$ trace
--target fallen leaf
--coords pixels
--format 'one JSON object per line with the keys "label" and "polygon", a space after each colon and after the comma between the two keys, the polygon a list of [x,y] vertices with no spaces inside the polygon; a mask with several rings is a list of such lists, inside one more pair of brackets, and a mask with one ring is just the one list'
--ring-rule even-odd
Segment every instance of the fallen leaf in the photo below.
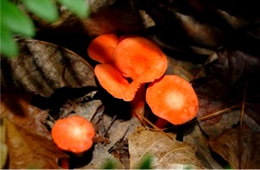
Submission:
{"label": "fallen leaf", "polygon": [[7,120],[7,136],[6,140],[8,148],[9,158],[9,168],[13,169],[18,168],[34,168],[38,169],[49,168],[47,169],[55,168],[59,168],[58,163],[58,158],[67,158],[67,155],[58,149],[52,141],[46,138],[30,132],[22,127],[15,124]]}
{"label": "fallen leaf", "polygon": [[115,32],[130,33],[138,32],[142,31],[144,27],[140,16],[138,12],[128,7],[114,7],[112,6],[108,8],[104,8],[96,12],[91,14],[87,19],[83,20],[83,25],[88,35],[93,36],[101,35],[102,34]]}
{"label": "fallen leaf", "polygon": [[196,79],[203,76],[205,74],[201,68],[203,66],[200,64],[195,64],[191,62],[181,60],[177,60],[171,57],[167,57],[168,62],[168,66],[166,72],[166,74],[172,75],[171,74],[177,75],[181,77],[190,82],[191,80]]}
{"label": "fallen leaf", "polygon": [[1,118],[0,121],[0,168],[4,168],[4,167],[6,164],[7,157],[8,153],[8,151],[6,143],[6,124]]}
{"label": "fallen leaf", "polygon": [[260,167],[260,156],[259,158],[260,152],[260,133],[255,133],[245,126],[241,129],[241,131],[238,129],[231,129],[226,131],[222,134],[219,136],[212,138],[210,138],[209,143],[212,150],[220,155],[229,163],[232,168],[237,169],[241,168],[242,169],[259,169]]}
{"label": "fallen leaf", "polygon": [[193,168],[204,168],[200,162],[197,158],[195,154],[196,150],[192,145],[184,142],[180,142],[175,140],[175,135],[170,133],[172,139],[165,135],[160,132],[157,132],[146,129],[143,127],[139,127],[134,133],[129,136],[128,140],[129,144],[130,162],[130,168],[134,168],[138,166],[138,165],[145,155],[152,155],[153,159],[152,168],[157,168],[161,169],[168,168],[166,169],[178,168],[182,167],[189,166]]}
{"label": "fallen leaf", "polygon": [[234,16],[231,15],[227,12],[223,10],[219,10],[221,9],[217,10],[217,12],[222,18],[226,20],[226,22],[232,26],[232,28],[237,29],[241,28],[249,24],[248,23],[246,20],[245,20],[241,18]]}
{"label": "fallen leaf", "polygon": [[215,27],[214,26],[207,23],[203,23],[203,21],[198,20],[194,17],[178,12],[174,12],[174,14],[180,23],[182,27],[182,29],[184,29],[186,33],[191,39],[197,43],[201,44],[205,46],[212,47],[216,47],[220,45],[220,42],[222,42],[224,37],[224,35],[222,31],[219,28]]}
{"label": "fallen leaf", "polygon": [[[100,143],[96,144],[93,154],[93,157],[90,163],[82,168],[93,169],[100,168],[102,165],[103,161],[99,161],[102,160],[112,159],[116,160],[119,167],[117,168],[126,168],[130,166],[123,163],[127,163],[127,159],[129,159],[129,157],[125,158],[124,155],[120,155],[121,151],[122,147],[124,142],[128,137],[128,135],[135,131],[136,127],[140,125],[140,123],[138,119],[134,117],[128,120],[117,119],[113,120],[114,119],[104,113],[102,120],[98,123],[98,127],[102,126],[107,130],[103,131],[100,127],[99,132],[101,136],[107,135],[109,140],[109,144],[104,143]],[[98,120],[98,117],[101,115],[96,115],[94,119],[97,119],[94,122]],[[119,153],[119,157],[118,158],[116,154],[114,154],[115,152]],[[109,126],[111,128],[108,130]]]}
{"label": "fallen leaf", "polygon": [[56,89],[61,88],[67,86],[67,87],[78,88],[86,86],[96,86],[93,69],[85,60],[73,52],[66,49],[53,44],[41,41],[35,40],[25,40],[20,42],[20,53],[18,57],[12,59],[8,59],[4,57],[1,58],[1,86],[5,88],[15,87],[16,88],[39,94],[45,97],[49,97]]}
{"label": "fallen leaf", "polygon": [[230,110],[232,111],[227,111],[220,115],[216,118],[212,118],[211,120],[202,121],[200,122],[200,126],[207,135],[211,137],[217,136],[224,132],[226,130],[231,128],[239,122],[240,118],[240,110]]}
{"label": "fallen leaf", "polygon": [[2,93],[0,103],[1,111],[0,116],[6,118],[10,121],[15,123],[33,133],[46,137],[50,139],[51,137],[49,132],[43,123],[44,123],[48,115],[48,111],[44,110],[42,110],[30,104],[31,96],[32,95],[21,93],[12,92]]}
{"label": "fallen leaf", "polygon": [[216,162],[213,158],[210,152],[209,144],[207,139],[203,134],[200,129],[198,125],[196,125],[192,131],[192,132],[185,135],[184,134],[183,141],[194,145],[197,149],[197,150],[196,154],[201,161],[203,165],[207,168],[212,169],[222,169],[223,167]]}
{"label": "fallen leaf", "polygon": [[224,48],[220,50],[216,53],[216,55],[215,60],[212,61],[205,66],[205,68],[209,77],[213,78],[213,77],[221,81],[226,86],[228,86],[224,88],[234,88],[234,85],[244,79],[246,78],[248,79],[260,72],[260,60],[258,56],[259,55],[255,55],[249,54],[240,50],[233,50]]}

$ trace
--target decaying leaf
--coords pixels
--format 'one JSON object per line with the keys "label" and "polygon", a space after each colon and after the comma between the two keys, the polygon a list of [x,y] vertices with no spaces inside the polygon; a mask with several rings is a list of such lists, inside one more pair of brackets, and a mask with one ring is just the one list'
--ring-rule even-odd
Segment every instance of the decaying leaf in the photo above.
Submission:
{"label": "decaying leaf", "polygon": [[220,29],[217,29],[219,28],[213,26],[206,23],[202,23],[202,22],[197,20],[191,16],[186,15],[178,12],[176,12],[174,13],[176,17],[180,22],[182,27],[185,31],[188,36],[196,42],[200,44],[207,45],[205,46],[217,47],[223,39],[224,36]]}
{"label": "decaying leaf", "polygon": [[[72,113],[76,113],[76,114],[86,118],[86,119],[91,120],[97,111],[98,109],[102,107],[102,103],[101,100],[97,99],[94,99],[94,97],[97,92],[98,91],[94,90],[92,91],[87,93],[81,97],[74,99],[70,99],[68,100],[63,104],[59,107],[59,111],[56,112],[59,112],[54,114],[59,114],[60,118],[66,117],[70,114]],[[83,95],[83,92],[82,93]]]}
{"label": "decaying leaf", "polygon": [[223,167],[217,163],[213,158],[210,152],[209,145],[208,141],[201,131],[198,125],[196,125],[191,133],[185,135],[183,141],[193,144],[197,149],[197,150],[196,154],[201,161],[204,166],[210,169],[220,169]]}
{"label": "decaying leaf", "polygon": [[143,24],[138,12],[133,10],[129,8],[118,8],[112,7],[110,8],[106,8],[99,11],[95,13],[91,14],[89,18],[85,20],[83,20],[83,24],[85,29],[88,34],[88,35],[95,36],[102,34],[116,32],[131,33],[141,31],[143,28]]}
{"label": "decaying leaf", "polygon": [[[237,107],[226,111],[220,115],[200,123],[200,126],[205,133],[210,136],[217,136],[224,132],[226,129],[230,129],[233,125],[237,124],[240,118],[240,107],[239,105],[242,101],[245,89],[246,91],[245,113],[246,112],[245,120],[250,128],[254,129],[258,129],[259,120],[258,107],[260,90],[259,92],[259,76],[257,76],[260,72],[260,62],[259,57],[237,50],[221,49],[210,59],[208,64],[205,67],[207,78],[199,82],[199,81],[194,83],[196,91],[199,97],[200,109],[198,113],[199,118],[218,112],[237,105]],[[253,120],[250,120],[250,116]]]}
{"label": "decaying leaf", "polygon": [[188,81],[190,81],[204,75],[205,74],[201,68],[203,66],[199,64],[193,64],[193,63],[181,60],[177,60],[171,57],[167,57],[168,62],[168,66],[166,72],[166,74],[172,74],[177,75],[183,78]]}
{"label": "decaying leaf", "polygon": [[6,138],[8,148],[9,158],[9,168],[35,168],[39,169],[48,168],[48,169],[55,168],[59,168],[58,163],[58,158],[65,158],[68,156],[62,152],[57,148],[53,142],[46,138],[30,132],[22,127],[15,124],[7,120],[7,140]]}
{"label": "decaying leaf", "polygon": [[[80,168],[94,169],[99,168],[101,168],[105,160],[115,160],[117,163],[117,168],[125,168],[129,167],[129,157],[128,152],[127,153],[123,152],[125,151],[125,147],[124,142],[128,137],[128,135],[134,131],[135,131],[136,127],[140,125],[140,123],[137,118],[133,117],[130,119],[125,120],[120,118],[112,117],[108,115],[103,113],[103,109],[95,114],[92,121],[96,126],[97,132],[100,139],[105,139],[105,140],[97,142],[94,149],[91,161],[86,165]],[[127,148],[127,144],[126,146],[126,150],[128,151]]]}
{"label": "decaying leaf", "polygon": [[168,134],[172,136],[172,139],[165,135],[160,132],[151,131],[140,126],[134,133],[129,136],[128,140],[129,144],[130,162],[130,168],[135,168],[143,158],[146,155],[152,155],[153,159],[152,168],[165,168],[169,169],[182,167],[189,166],[193,168],[204,168],[200,162],[197,158],[195,154],[196,150],[191,144],[186,143],[177,141],[174,134]]}
{"label": "decaying leaf", "polygon": [[1,95],[1,99],[0,103],[1,111],[0,116],[6,118],[12,122],[16,122],[15,123],[33,133],[46,137],[50,139],[50,134],[46,127],[45,127],[43,123],[44,123],[48,115],[48,113],[46,110],[42,110],[30,104],[31,96],[32,95],[15,93],[8,92]]}
{"label": "decaying leaf", "polygon": [[6,143],[6,124],[1,118],[0,120],[0,168],[4,168],[4,167],[6,163],[8,153],[8,149]]}
{"label": "decaying leaf", "polygon": [[1,86],[5,88],[9,88],[13,86],[16,88],[23,89],[27,91],[36,93],[46,97],[49,97],[56,89],[67,86],[67,87],[78,88],[86,86],[96,86],[92,67],[82,58],[71,51],[50,43],[45,42],[36,40],[25,40],[20,42],[20,53],[18,57],[11,59],[1,58],[2,67],[1,68]]}
{"label": "decaying leaf", "polygon": [[214,151],[220,155],[229,163],[232,168],[236,169],[240,168],[245,169],[259,169],[260,167],[260,156],[259,158],[260,152],[260,135],[259,133],[255,133],[253,132],[245,126],[240,130],[238,129],[231,129],[225,132],[219,136],[212,138],[210,138],[209,142],[210,146],[213,150]]}
{"label": "decaying leaf", "polygon": [[240,116],[240,110],[235,110],[233,111],[231,110],[224,112],[223,114],[209,120],[203,121],[200,122],[200,125],[204,132],[209,136],[214,137],[212,136],[217,136],[224,132],[225,130],[229,129],[233,126],[239,122]]}

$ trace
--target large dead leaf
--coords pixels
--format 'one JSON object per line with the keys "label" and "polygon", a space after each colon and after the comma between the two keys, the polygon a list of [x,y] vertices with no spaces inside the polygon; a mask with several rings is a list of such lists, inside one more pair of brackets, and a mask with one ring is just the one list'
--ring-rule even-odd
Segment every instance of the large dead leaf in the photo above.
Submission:
{"label": "large dead leaf", "polygon": [[50,43],[45,42],[36,40],[26,40],[20,42],[20,53],[17,58],[9,59],[2,57],[1,60],[2,65],[1,70],[1,86],[6,88],[10,88],[10,86],[15,86],[16,88],[23,89],[27,91],[36,93],[46,97],[49,97],[54,91],[56,89],[67,86],[67,87],[78,88],[85,86],[96,86],[92,67],[83,59],[79,56],[71,51]]}
{"label": "large dead leaf", "polygon": [[9,168],[35,168],[39,169],[48,168],[59,168],[58,163],[58,158],[66,158],[67,155],[60,151],[51,140],[48,139],[30,132],[20,126],[18,126],[11,122],[7,120],[7,141],[9,157]]}
{"label": "large dead leaf", "polygon": [[46,127],[43,124],[48,116],[48,112],[46,110],[42,110],[30,104],[30,95],[26,94],[13,93],[9,92],[10,93],[5,93],[1,95],[1,99],[0,104],[1,111],[0,116],[6,118],[11,121],[28,130],[41,136],[42,136],[46,137],[50,139],[50,134]]}
{"label": "large dead leaf", "polygon": [[244,126],[241,130],[237,129],[231,129],[227,131],[221,135],[214,138],[210,138],[209,144],[213,150],[214,151],[219,154],[229,163],[232,168],[236,169],[240,168],[245,169],[259,169],[260,167],[260,133],[255,133],[251,131],[251,130]]}
{"label": "large dead leaf", "polygon": [[184,167],[186,166],[190,166],[193,168],[204,168],[200,162],[197,158],[195,154],[196,150],[193,146],[187,143],[177,141],[173,138],[176,136],[171,134],[172,139],[165,135],[160,132],[151,131],[140,126],[134,133],[129,136],[128,140],[129,144],[130,162],[130,168],[134,168],[138,165],[145,155],[149,154],[153,156],[153,162],[152,167],[155,168],[167,168],[167,169]]}
{"label": "large dead leaf", "polygon": [[210,169],[220,169],[223,167],[217,163],[213,158],[210,152],[209,145],[208,141],[201,131],[198,125],[196,125],[191,133],[185,135],[183,141],[193,144],[195,147],[196,145],[197,150],[196,154],[201,161],[204,166]]}
{"label": "large dead leaf", "polygon": [[259,76],[260,70],[260,61],[258,56],[251,55],[241,51],[237,50],[222,49],[210,57],[208,63],[205,67],[207,77],[203,80],[198,81],[193,84],[199,98],[200,108],[198,113],[198,117],[203,117],[231,107],[231,106],[238,105],[237,109],[227,110],[220,115],[205,121],[200,122],[200,126],[205,133],[210,136],[217,136],[223,133],[227,129],[229,129],[239,121],[240,117],[240,110],[239,105],[245,96],[245,113],[244,120],[251,129],[258,129],[260,120],[259,117],[259,105],[258,107],[260,92],[259,88],[260,82]]}

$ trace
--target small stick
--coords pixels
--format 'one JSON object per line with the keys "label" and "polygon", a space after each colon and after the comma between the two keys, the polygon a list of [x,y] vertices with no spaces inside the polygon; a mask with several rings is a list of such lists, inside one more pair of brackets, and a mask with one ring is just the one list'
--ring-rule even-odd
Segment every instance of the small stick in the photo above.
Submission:
{"label": "small stick", "polygon": [[198,118],[197,119],[198,122],[204,121],[217,116],[222,114],[227,111],[231,110],[238,107],[240,105],[234,105],[232,106],[222,110],[220,110],[216,112],[212,113],[208,115],[203,116]]}
{"label": "small stick", "polygon": [[239,158],[239,167],[241,170],[242,166],[242,155],[241,157],[242,149],[242,138],[241,140],[242,136],[242,132],[243,120],[245,112],[246,95],[247,87],[247,82],[245,82],[243,93],[243,97],[242,102],[240,114],[240,127],[238,131],[238,142]]}
{"label": "small stick", "polygon": [[117,117],[117,115],[114,115],[111,121],[109,126],[106,131],[104,135],[104,137],[107,137],[107,135],[109,131],[114,123]]}
{"label": "small stick", "polygon": [[247,86],[247,82],[246,82],[244,87],[243,96],[242,104],[241,108],[240,117],[240,128],[242,128],[244,115],[245,114],[244,109],[245,111],[246,96]]}

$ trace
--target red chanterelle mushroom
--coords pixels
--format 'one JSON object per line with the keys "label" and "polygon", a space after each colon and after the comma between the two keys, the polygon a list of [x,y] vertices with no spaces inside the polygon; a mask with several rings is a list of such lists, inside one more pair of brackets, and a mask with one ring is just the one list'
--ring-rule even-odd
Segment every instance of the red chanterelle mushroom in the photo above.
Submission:
{"label": "red chanterelle mushroom", "polygon": [[[167,67],[167,58],[160,49],[151,41],[147,39],[141,37],[133,36],[128,37],[124,37],[120,39],[116,39],[114,35],[109,34],[105,34],[100,36],[93,40],[88,49],[88,53],[91,58],[102,63],[103,64],[98,64],[95,68],[95,74],[102,87],[115,97],[127,101],[132,101],[139,87],[144,83],[151,82],[161,77],[164,73]],[[131,82],[128,81],[129,78]]]}
{"label": "red chanterelle mushroom", "polygon": [[86,151],[91,148],[93,142],[92,140],[95,135],[95,131],[91,123],[86,119],[82,117],[78,116],[72,116],[70,117],[58,120],[54,125],[52,129],[51,134],[53,139],[56,144],[60,149],[70,151],[76,153],[80,153]]}
{"label": "red chanterelle mushroom", "polygon": [[147,90],[146,95],[146,100],[153,113],[159,117],[166,120],[171,123],[177,125],[185,123],[193,119],[197,115],[198,107],[198,99],[195,92],[189,82],[177,76],[173,75],[167,75],[162,78],[150,84]]}

